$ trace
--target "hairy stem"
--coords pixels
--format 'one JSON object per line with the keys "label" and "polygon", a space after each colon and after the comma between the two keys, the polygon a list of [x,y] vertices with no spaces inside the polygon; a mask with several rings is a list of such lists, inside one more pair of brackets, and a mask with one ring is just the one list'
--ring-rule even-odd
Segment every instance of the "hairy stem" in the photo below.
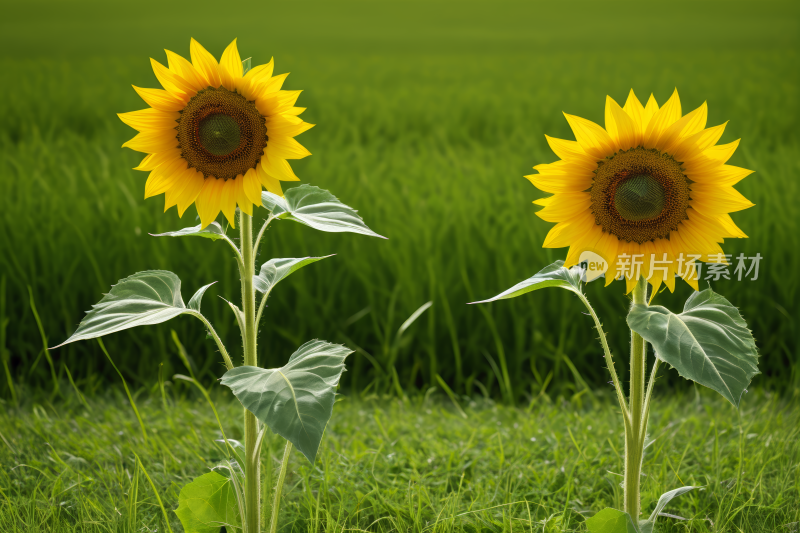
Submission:
{"label": "hairy stem", "polygon": [[[630,394],[629,402],[631,423],[629,428],[626,428],[625,449],[624,494],[624,510],[629,513],[635,522],[639,520],[640,512],[640,484],[644,437],[647,422],[644,411],[645,385],[646,343],[639,334],[631,331]],[[633,290],[633,305],[646,305],[647,281],[641,276]]]}
{"label": "hairy stem", "polygon": [[[244,365],[249,366],[257,366],[255,316],[255,293],[253,283],[253,278],[255,269],[254,262],[252,227],[252,217],[241,211],[240,222],[240,243],[243,267],[241,271],[242,301],[244,316],[244,329],[242,333],[244,346]],[[257,453],[258,431],[257,419],[253,413],[244,408],[245,452],[246,459],[245,472],[245,533],[258,533],[260,524],[260,461]]]}
{"label": "hairy stem", "polygon": [[279,475],[275,489],[272,511],[272,515],[270,523],[269,533],[275,533],[277,530],[282,490],[287,470],[291,452],[293,447],[292,443],[287,440],[286,443],[280,469]]}
{"label": "hairy stem", "polygon": [[225,347],[220,338],[209,321],[200,313],[192,312],[191,314],[201,320],[205,325],[209,334],[210,334],[216,343],[222,355],[228,370],[231,370],[234,366],[230,357]]}
{"label": "hairy stem", "polygon": [[626,428],[630,425],[630,413],[629,408],[625,399],[624,393],[617,374],[615,368],[613,360],[602,325],[588,300],[583,294],[579,293],[579,297],[589,311],[595,323],[596,328],[599,333],[602,347],[603,347],[606,364],[611,376],[622,412]]}

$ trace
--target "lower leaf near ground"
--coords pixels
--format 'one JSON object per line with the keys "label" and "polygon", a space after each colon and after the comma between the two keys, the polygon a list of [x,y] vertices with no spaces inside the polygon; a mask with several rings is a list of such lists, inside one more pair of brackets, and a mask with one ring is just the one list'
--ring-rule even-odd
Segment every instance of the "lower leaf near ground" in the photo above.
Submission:
{"label": "lower leaf near ground", "polygon": [[639,533],[639,530],[628,513],[611,508],[607,508],[602,510],[590,518],[585,521],[589,533]]}
{"label": "lower leaf near ground", "polygon": [[674,367],[680,375],[716,391],[737,407],[742,394],[754,375],[759,373],[757,368],[758,356],[754,338],[737,308],[719,294],[708,289],[701,292],[695,292],[687,301],[682,313],[676,314],[661,306],[633,305],[627,319],[630,328],[652,344],[659,359]]}
{"label": "lower leaf near ground", "polygon": [[175,511],[186,533],[219,533],[221,527],[225,526],[228,531],[232,532],[234,528],[241,528],[241,521],[238,509],[235,490],[229,479],[215,472],[210,472],[197,478],[182,488],[179,495],[179,506]]}
{"label": "lower leaf near ground", "polygon": [[243,405],[274,431],[292,443],[313,463],[325,428],[332,414],[336,388],[344,368],[344,359],[353,351],[346,347],[314,339],[306,343],[295,352],[284,367],[275,369],[266,369],[250,366],[242,366],[229,370],[221,379],[222,384],[228,386]]}

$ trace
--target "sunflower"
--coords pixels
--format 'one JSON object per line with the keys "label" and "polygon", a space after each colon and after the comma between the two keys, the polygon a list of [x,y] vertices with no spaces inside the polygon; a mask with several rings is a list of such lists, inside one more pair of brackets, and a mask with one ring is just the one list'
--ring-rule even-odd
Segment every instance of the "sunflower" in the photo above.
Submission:
{"label": "sunflower", "polygon": [[293,138],[314,126],[297,117],[306,109],[294,106],[301,91],[289,91],[280,89],[289,73],[273,76],[274,61],[256,67],[245,73],[235,40],[224,50],[220,63],[193,38],[190,44],[191,62],[167,49],[168,67],[151,58],[154,73],[164,89],[145,89],[134,86],[135,90],[150,107],[143,110],[119,114],[122,121],[140,132],[122,146],[148,154],[135,169],[150,172],[145,187],[145,198],[165,193],[165,211],[176,205],[180,217],[194,202],[204,228],[222,211],[230,224],[234,226],[236,206],[251,216],[255,205],[260,205],[262,185],[271,192],[282,196],[280,181],[299,181],[287,160],[304,158],[311,153]]}
{"label": "sunflower", "polygon": [[739,141],[717,146],[726,124],[707,128],[707,103],[683,117],[677,89],[660,109],[652,94],[644,107],[631,90],[623,108],[609,96],[606,100],[605,129],[588,120],[564,113],[577,141],[546,137],[551,148],[561,159],[554,163],[534,166],[538,173],[527,177],[538,189],[554,195],[533,202],[545,207],[536,213],[543,219],[557,224],[547,234],[543,246],[549,248],[569,247],[565,267],[575,265],[584,251],[595,252],[607,261],[606,286],[619,274],[625,276],[628,293],[638,280],[637,270],[629,267],[632,257],[644,258],[641,272],[657,291],[663,281],[673,292],[676,273],[698,290],[697,261],[728,263],[719,244],[726,238],[747,238],[734,223],[729,214],[755,205],[732,187],[753,171],[725,164],[737,148]]}

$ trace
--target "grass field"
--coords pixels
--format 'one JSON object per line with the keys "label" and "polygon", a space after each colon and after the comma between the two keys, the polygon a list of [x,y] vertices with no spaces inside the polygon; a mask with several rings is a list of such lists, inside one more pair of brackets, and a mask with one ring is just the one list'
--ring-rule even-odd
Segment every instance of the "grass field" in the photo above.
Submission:
{"label": "grass field", "polygon": [[[758,281],[719,281],[713,287],[740,307],[758,339],[763,374],[754,385],[789,391],[799,383],[797,333],[798,192],[798,10],[793,2],[693,2],[658,5],[584,3],[576,7],[511,3],[393,2],[304,3],[302,9],[281,5],[141,2],[133,6],[96,2],[28,2],[10,6],[2,22],[0,66],[5,74],[0,94],[0,203],[0,275],[5,278],[0,344],[13,381],[50,386],[51,375],[29,299],[32,293],[50,346],[66,338],[89,307],[117,280],[139,270],[162,268],[176,272],[183,280],[185,298],[200,286],[218,279],[203,305],[230,346],[238,346],[229,309],[215,295],[238,299],[234,263],[221,243],[153,239],[147,235],[194,224],[194,208],[180,221],[174,210],[162,215],[161,198],[142,201],[145,174],[131,170],[140,156],[119,146],[133,134],[114,114],[144,107],[129,85],[157,86],[147,56],[163,59],[163,47],[187,55],[190,35],[216,53],[236,35],[241,50],[258,64],[275,55],[278,72],[291,71],[287,87],[305,89],[299,104],[309,107],[305,119],[319,125],[301,138],[314,155],[296,165],[301,179],[333,191],[390,241],[319,233],[285,222],[269,230],[262,258],[339,254],[292,277],[273,297],[260,338],[260,358],[268,365],[280,364],[298,344],[313,336],[357,346],[344,386],[359,391],[386,374],[392,356],[403,386],[423,388],[439,374],[460,393],[489,393],[524,400],[553,371],[552,387],[574,392],[606,382],[589,318],[577,314],[581,304],[569,295],[547,291],[480,310],[464,303],[493,295],[566,254],[540,248],[550,224],[537,218],[531,201],[543,195],[522,178],[534,164],[554,161],[543,134],[572,138],[561,110],[602,122],[605,94],[622,101],[632,86],[643,99],[652,91],[662,103],[677,85],[686,111],[709,101],[709,125],[731,120],[721,143],[743,138],[731,163],[757,170],[738,188],[758,206],[733,216],[751,239],[726,242],[725,252],[764,255]],[[204,377],[218,376],[221,368],[211,343],[204,341],[200,324],[181,318],[165,326],[124,332],[106,340],[130,380],[147,384],[163,361],[169,374],[178,361],[168,330],[175,328]],[[82,343],[52,352],[55,373],[64,380],[67,368],[86,390],[98,389],[113,373],[94,343]],[[628,351],[623,319],[628,305],[618,284],[606,290],[593,283],[587,293],[603,317],[615,353]],[[395,347],[394,335],[400,324],[427,300],[434,303]],[[681,283],[675,295],[659,295],[658,301],[678,308],[689,295],[690,288]],[[510,391],[501,391],[494,370],[504,359],[513,378]],[[684,387],[683,381],[667,375],[673,386]],[[4,376],[0,394],[10,395]]]}
{"label": "grass field", "polygon": [[[462,399],[463,417],[444,395],[433,391],[405,400],[340,398],[314,466],[295,452],[289,471],[280,531],[451,531],[531,531],[542,532],[585,531],[584,520],[605,506],[621,507],[622,442],[619,416],[606,399],[587,396],[573,401],[544,399],[530,411],[500,406],[488,399]],[[206,400],[179,384],[166,384],[166,396],[141,390],[136,395],[148,441],[120,389],[84,403],[71,391],[56,405],[43,397],[17,408],[7,404],[0,414],[0,532],[166,532],[154,485],[175,531],[182,531],[173,512],[181,486],[225,458],[224,449],[214,441],[222,436]],[[750,393],[739,415],[719,398],[699,388],[687,395],[659,401],[650,425],[652,442],[645,457],[642,510],[649,514],[660,494],[681,485],[703,486],[673,501],[663,512],[672,516],[659,518],[660,532],[797,532],[800,519],[800,414],[797,395],[790,400]],[[239,421],[240,406],[222,391],[214,395],[221,419]],[[265,467],[280,458],[278,437],[273,437],[262,456]],[[227,438],[241,438],[242,425],[224,423]],[[271,488],[273,470],[264,468],[264,485]],[[137,464],[142,461],[150,481]]]}

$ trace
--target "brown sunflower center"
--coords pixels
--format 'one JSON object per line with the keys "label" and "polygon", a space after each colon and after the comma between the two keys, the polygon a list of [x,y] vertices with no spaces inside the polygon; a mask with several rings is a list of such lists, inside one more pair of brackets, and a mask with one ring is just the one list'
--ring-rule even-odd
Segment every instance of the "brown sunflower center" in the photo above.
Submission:
{"label": "brown sunflower center", "polygon": [[606,231],[628,242],[642,243],[662,238],[668,238],[670,233],[678,228],[680,222],[688,218],[686,212],[689,206],[690,182],[684,175],[679,163],[670,156],[655,150],[639,147],[619,152],[599,163],[590,192],[593,212],[597,223]]}
{"label": "brown sunflower center", "polygon": [[221,179],[233,179],[256,167],[260,160],[267,142],[267,131],[265,118],[258,111],[255,104],[236,92],[230,91],[224,88],[208,88],[198,92],[187,104],[178,120],[177,137],[182,156],[190,166],[208,177],[212,176]]}

